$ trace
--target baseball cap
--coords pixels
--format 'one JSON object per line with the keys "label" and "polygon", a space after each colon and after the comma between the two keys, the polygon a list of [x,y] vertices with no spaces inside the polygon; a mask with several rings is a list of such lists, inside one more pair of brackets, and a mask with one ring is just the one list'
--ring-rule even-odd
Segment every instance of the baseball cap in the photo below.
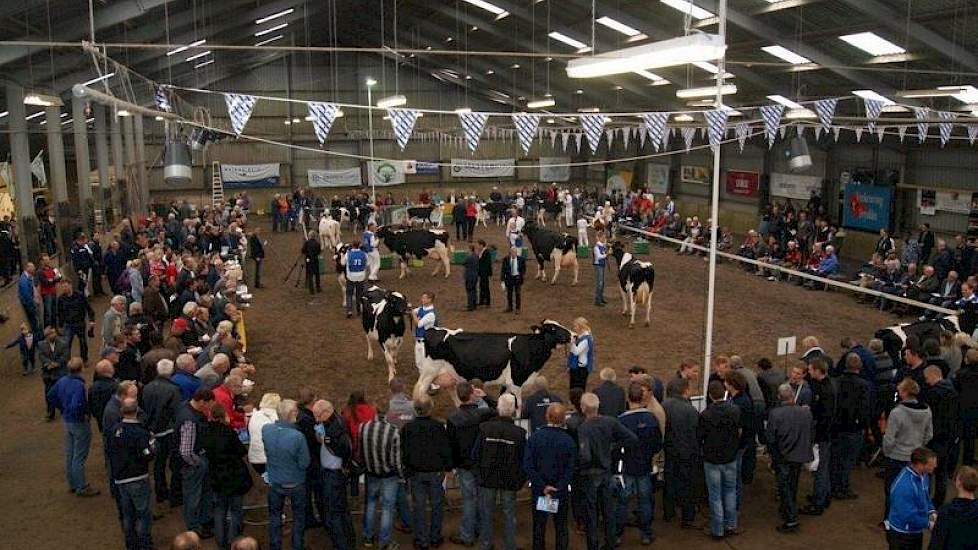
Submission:
{"label": "baseball cap", "polygon": [[178,318],[173,321],[172,325],[171,330],[187,330],[189,327],[187,320],[183,318]]}

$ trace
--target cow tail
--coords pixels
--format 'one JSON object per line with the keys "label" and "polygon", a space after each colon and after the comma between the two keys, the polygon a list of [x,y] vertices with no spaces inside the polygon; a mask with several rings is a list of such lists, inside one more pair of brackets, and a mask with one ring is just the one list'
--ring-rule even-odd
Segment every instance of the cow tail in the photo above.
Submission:
{"label": "cow tail", "polygon": [[644,283],[640,284],[636,292],[636,302],[642,305],[646,305],[647,301],[651,299],[651,290],[647,282],[642,282]]}

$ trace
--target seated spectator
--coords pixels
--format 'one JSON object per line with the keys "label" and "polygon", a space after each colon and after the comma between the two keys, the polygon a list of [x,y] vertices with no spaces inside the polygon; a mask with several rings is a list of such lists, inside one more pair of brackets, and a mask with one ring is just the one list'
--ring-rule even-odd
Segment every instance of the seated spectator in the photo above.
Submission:
{"label": "seated spectator", "polygon": [[701,235],[703,231],[702,227],[697,216],[693,216],[692,218],[686,218],[686,230],[683,236],[683,242],[678,252],[680,254],[694,254],[695,250],[690,245],[695,244],[697,240],[701,239]]}

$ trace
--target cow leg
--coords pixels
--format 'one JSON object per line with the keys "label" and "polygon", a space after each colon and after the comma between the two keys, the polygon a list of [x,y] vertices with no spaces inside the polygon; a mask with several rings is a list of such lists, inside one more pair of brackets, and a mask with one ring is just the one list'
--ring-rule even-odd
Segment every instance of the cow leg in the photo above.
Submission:
{"label": "cow leg", "polygon": [[448,278],[450,274],[450,259],[448,254],[444,254],[442,257],[442,264],[444,268],[445,273],[444,278]]}
{"label": "cow leg", "polygon": [[627,296],[625,290],[620,288],[620,293],[622,301],[622,310],[621,315],[624,316],[627,314]]}
{"label": "cow leg", "polygon": [[337,281],[340,287],[341,291],[341,295],[343,298],[343,307],[346,308],[347,306],[347,302],[345,288],[346,290],[345,277],[342,273],[337,277]]}
{"label": "cow leg", "polygon": [[634,328],[635,311],[636,309],[635,296],[634,291],[629,291],[629,305],[630,317],[629,328]]}
{"label": "cow leg", "polygon": [[645,326],[648,327],[650,326],[650,316],[652,304],[652,294],[650,290],[647,297],[646,307],[646,311]]}
{"label": "cow leg", "polygon": [[551,259],[554,264],[554,271],[551,280],[550,285],[555,285],[556,284],[561,267],[562,254],[559,249],[555,249],[551,255]]}
{"label": "cow leg", "polygon": [[396,373],[396,358],[389,345],[385,344],[382,346],[384,353],[388,369],[388,383],[395,377]]}
{"label": "cow leg", "polygon": [[574,253],[573,262],[573,277],[572,286],[576,286],[578,282],[579,278],[579,263],[576,256],[576,250],[572,252]]}
{"label": "cow leg", "polygon": [[403,279],[406,275],[408,271],[407,264],[407,259],[404,257],[400,257],[400,272],[399,279]]}
{"label": "cow leg", "polygon": [[373,357],[373,353],[372,349],[371,340],[369,333],[368,333],[366,334],[365,334],[367,346],[367,359],[368,361],[372,361]]}
{"label": "cow leg", "polygon": [[324,251],[328,249],[329,242],[325,233],[320,233],[319,238],[320,236],[320,242],[321,246]]}

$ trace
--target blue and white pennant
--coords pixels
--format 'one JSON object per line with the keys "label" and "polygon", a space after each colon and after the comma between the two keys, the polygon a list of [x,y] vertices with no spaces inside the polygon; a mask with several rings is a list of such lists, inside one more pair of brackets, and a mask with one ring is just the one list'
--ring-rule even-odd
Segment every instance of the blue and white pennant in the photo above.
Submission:
{"label": "blue and white pennant", "polygon": [[539,123],[539,117],[535,115],[521,113],[512,115],[512,119],[517,131],[523,154],[526,155],[531,148],[533,139],[536,134]]}
{"label": "blue and white pennant", "polygon": [[483,131],[488,119],[488,114],[482,113],[468,112],[470,113],[459,113],[459,117],[465,138],[470,151],[473,152],[477,149]]}
{"label": "blue and white pennant", "polygon": [[418,111],[409,109],[388,109],[388,115],[390,118],[395,140],[403,152],[412,134],[418,115]]}
{"label": "blue and white pennant", "polygon": [[774,141],[776,140],[778,129],[785,107],[783,104],[762,106],[760,109],[765,128],[765,134],[768,142],[769,148],[773,146]]}
{"label": "blue and white pennant", "polygon": [[707,129],[710,145],[714,148],[718,148],[723,140],[726,130],[726,124],[728,116],[728,111],[723,109],[717,109],[715,110],[705,111],[704,115],[708,124]]}
{"label": "blue and white pennant", "polygon": [[668,119],[668,113],[653,112],[655,113],[644,113],[642,117],[646,130],[655,150],[658,151],[666,145],[668,136],[665,130]]}
{"label": "blue and white pennant", "polygon": [[172,112],[172,106],[166,90],[161,86],[156,86],[154,96],[156,105],[159,110],[166,112]]}
{"label": "blue and white pennant", "polygon": [[946,145],[950,138],[952,130],[952,125],[951,121],[954,117],[952,113],[943,111],[937,113],[942,122],[939,125],[939,130],[941,145],[942,147]]}
{"label": "blue and white pennant", "polygon": [[920,122],[926,120],[929,116],[929,110],[925,107],[913,107],[915,117],[918,121],[917,125],[918,137],[919,143],[923,143],[926,139],[929,129],[929,124],[925,122]]}
{"label": "blue and white pennant", "polygon": [[828,132],[831,127],[838,101],[837,97],[829,99],[824,99],[815,102],[814,107],[823,131]]}
{"label": "blue and white pennant", "polygon": [[879,117],[882,111],[884,105],[883,101],[872,99],[864,99],[865,110],[868,121],[867,123],[867,127],[872,133],[875,129],[875,122]]}
{"label": "blue and white pennant", "polygon": [[585,138],[586,137],[593,155],[597,152],[605,124],[606,120],[604,115],[600,114],[584,114],[579,116]]}
{"label": "blue and white pennant", "polygon": [[313,122],[314,131],[320,144],[324,144],[339,110],[338,106],[332,103],[316,102],[310,102],[308,105],[308,110]]}
{"label": "blue and white pennant", "polygon": [[236,134],[240,136],[244,129],[250,117],[257,102],[257,98],[255,96],[239,94],[224,94],[226,105],[232,128]]}

